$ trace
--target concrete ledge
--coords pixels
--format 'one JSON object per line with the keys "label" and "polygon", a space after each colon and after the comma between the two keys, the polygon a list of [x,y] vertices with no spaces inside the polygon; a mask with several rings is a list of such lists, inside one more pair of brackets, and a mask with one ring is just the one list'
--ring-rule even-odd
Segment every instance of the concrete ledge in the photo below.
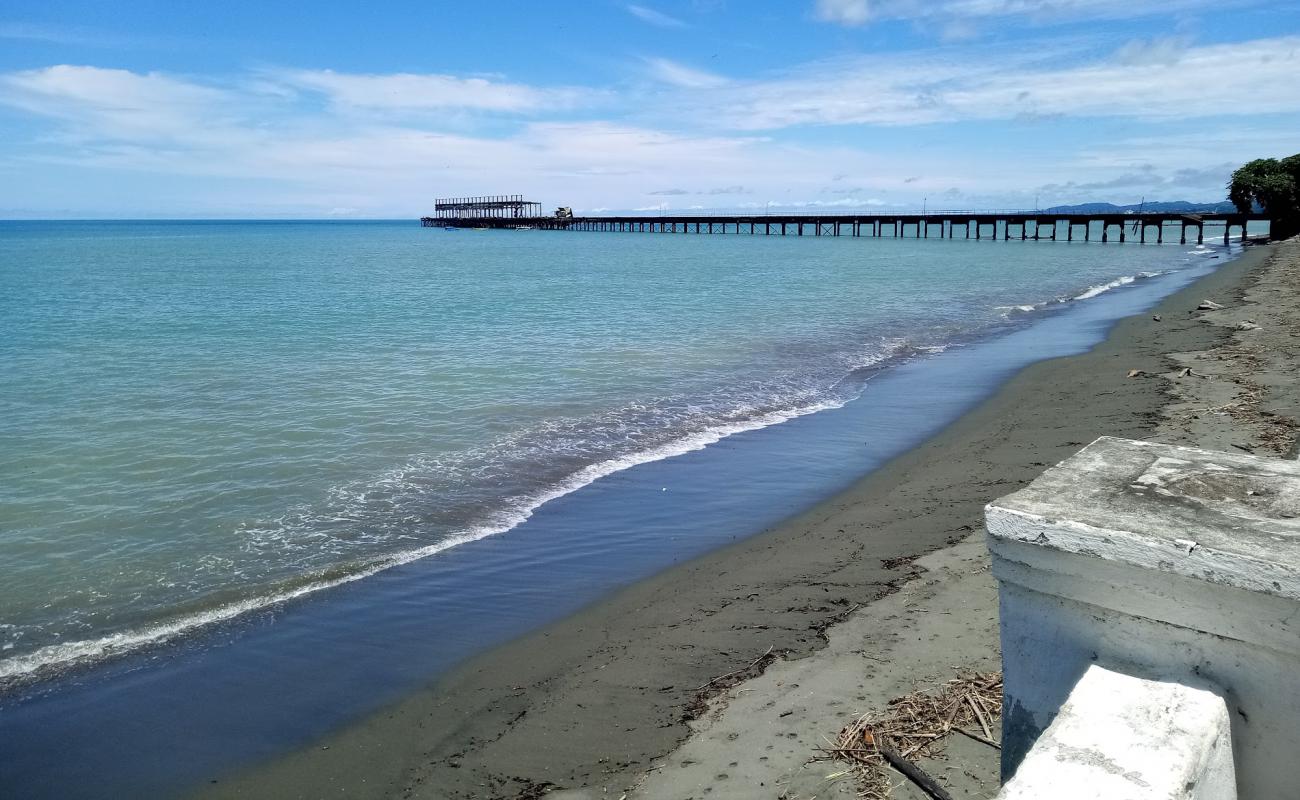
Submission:
{"label": "concrete ledge", "polygon": [[1228,711],[1222,696],[1208,689],[1189,687],[1178,683],[1144,680],[1094,666],[1088,669],[1049,728],[1042,735],[998,796],[999,800],[1039,800],[1050,797],[1065,800],[1236,800],[1236,792]]}
{"label": "concrete ledge", "polygon": [[1050,469],[1025,488],[991,504],[987,509],[990,534],[996,539],[1025,542],[1229,586],[1300,600],[1300,465],[1286,461],[1102,436],[1071,458]]}
{"label": "concrete ledge", "polygon": [[1144,680],[1220,686],[1228,707],[1241,798],[1290,798],[1300,777],[1300,627],[1300,463],[1103,437],[1022,489],[989,505],[985,515],[999,596],[1004,667],[1003,778],[1009,780],[1091,667],[1097,665]]}

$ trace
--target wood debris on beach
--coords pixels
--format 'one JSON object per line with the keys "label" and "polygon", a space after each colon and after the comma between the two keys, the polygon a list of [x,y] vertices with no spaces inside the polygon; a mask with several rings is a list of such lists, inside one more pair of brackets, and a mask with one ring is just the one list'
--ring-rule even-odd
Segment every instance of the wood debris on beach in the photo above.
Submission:
{"label": "wood debris on beach", "polygon": [[[1269,353],[1235,342],[1199,354],[1204,362],[1221,364],[1216,375],[1194,372],[1188,367],[1176,373],[1176,377],[1190,376],[1218,381],[1222,385],[1232,387],[1231,399],[1211,405],[1197,405],[1168,412],[1169,419],[1186,431],[1190,431],[1189,424],[1203,416],[1226,416],[1245,427],[1262,448],[1283,456],[1294,448],[1300,428],[1300,424],[1290,417],[1265,408],[1264,404],[1270,390],[1251,377],[1264,373],[1267,368],[1264,358]],[[1185,399],[1192,401],[1202,399],[1200,395],[1190,395]]]}
{"label": "wood debris on beach", "polygon": [[960,674],[934,691],[917,691],[892,700],[884,714],[866,714],[841,730],[833,746],[821,748],[822,757],[848,763],[846,773],[856,778],[861,786],[860,796],[869,800],[882,800],[889,797],[893,788],[887,766],[893,766],[930,795],[941,800],[948,797],[947,792],[916,764],[919,758],[940,756],[945,741],[950,734],[957,733],[1000,750],[993,724],[1000,719],[1002,708],[1002,676],[1000,672]]}

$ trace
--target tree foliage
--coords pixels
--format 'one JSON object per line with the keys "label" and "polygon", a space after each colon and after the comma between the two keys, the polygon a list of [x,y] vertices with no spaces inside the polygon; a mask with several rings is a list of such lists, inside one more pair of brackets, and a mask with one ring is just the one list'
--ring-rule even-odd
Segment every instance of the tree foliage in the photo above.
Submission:
{"label": "tree foliage", "polygon": [[1270,214],[1293,212],[1297,211],[1297,187],[1300,183],[1300,153],[1283,159],[1255,159],[1234,171],[1229,184],[1229,199],[1241,213],[1248,213],[1257,207]]}
{"label": "tree foliage", "polygon": [[1256,159],[1245,164],[1234,172],[1228,186],[1229,199],[1240,213],[1249,213],[1257,208],[1273,217],[1275,233],[1284,231],[1291,232],[1300,228],[1300,153],[1281,159]]}

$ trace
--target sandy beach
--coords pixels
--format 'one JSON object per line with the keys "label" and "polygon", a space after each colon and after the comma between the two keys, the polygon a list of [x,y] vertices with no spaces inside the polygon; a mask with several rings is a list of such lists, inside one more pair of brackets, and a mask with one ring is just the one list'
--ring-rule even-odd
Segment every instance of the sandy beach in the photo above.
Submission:
{"label": "sandy beach", "polygon": [[1146,794],[1300,798],[1300,547],[1300,57],[1300,2],[1093,0],[805,0],[759,3],[641,0],[583,4],[581,14],[546,4],[321,3],[309,9],[250,3],[115,4],[13,0],[0,18],[0,462],[0,799],[403,800],[1018,800],[1078,791],[1103,800],[1148,800]]}
{"label": "sandy beach", "polygon": [[[436,684],[313,747],[241,775],[213,780],[204,796],[239,797],[605,798],[798,797],[854,795],[852,780],[827,778],[843,767],[810,759],[847,721],[906,692],[951,678],[954,670],[997,668],[997,594],[987,571],[981,531],[983,507],[1103,434],[1293,456],[1297,395],[1288,383],[1298,357],[1295,310],[1271,299],[1295,296],[1300,270],[1300,245],[1255,248],[1146,313],[1120,322],[1104,343],[1083,355],[1037,363],[947,429],[832,499],[760,535],[663,572],[548,628],[473,659]],[[996,753],[967,741],[932,768],[966,797],[989,796],[996,788]],[[1205,298],[1224,306],[1220,311],[1196,311]]]}

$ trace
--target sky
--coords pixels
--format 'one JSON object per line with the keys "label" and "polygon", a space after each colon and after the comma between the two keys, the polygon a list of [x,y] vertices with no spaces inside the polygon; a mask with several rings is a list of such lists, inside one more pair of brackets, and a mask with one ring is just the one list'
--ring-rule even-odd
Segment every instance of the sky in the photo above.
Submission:
{"label": "sky", "polygon": [[587,0],[583,2],[241,2],[6,0],[0,7],[0,218],[410,218],[431,212],[434,197],[508,193],[576,211],[811,208],[872,209],[1023,209],[1092,201],[1221,200],[1229,173],[1246,160],[1300,153],[1300,0]]}

